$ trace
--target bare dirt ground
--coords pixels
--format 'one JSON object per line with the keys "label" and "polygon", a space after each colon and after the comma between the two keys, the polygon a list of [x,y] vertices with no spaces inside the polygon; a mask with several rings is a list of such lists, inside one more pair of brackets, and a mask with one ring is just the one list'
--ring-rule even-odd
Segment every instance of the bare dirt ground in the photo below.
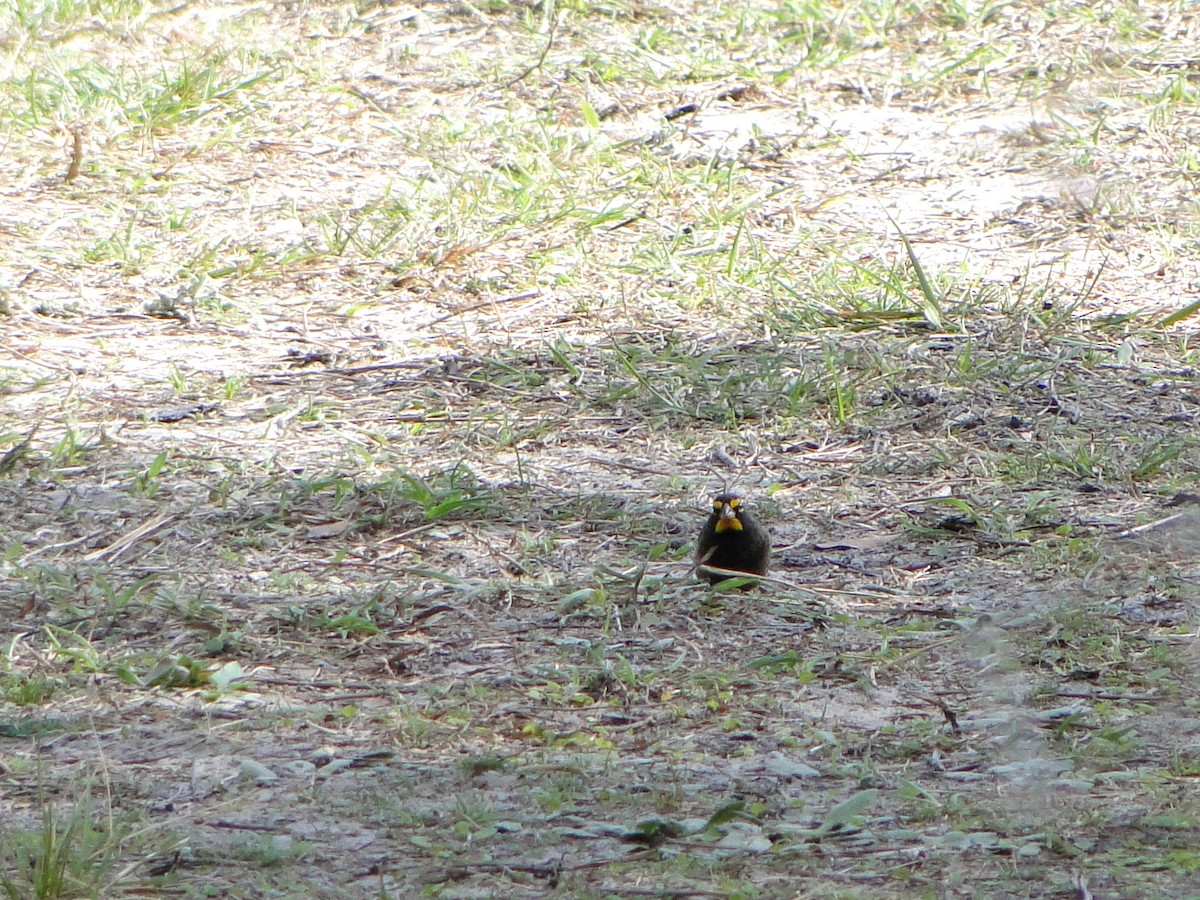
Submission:
{"label": "bare dirt ground", "polygon": [[[1200,712],[1196,687],[1197,557],[1196,199],[1200,18],[1187,3],[758,3],[732,5],[192,2],[171,6],[118,1],[13,7],[0,45],[5,147],[0,162],[0,882],[11,897],[1178,897],[1196,894]],[[776,580],[750,591],[709,591],[690,572],[691,544],[714,490],[736,486],[773,531]]]}

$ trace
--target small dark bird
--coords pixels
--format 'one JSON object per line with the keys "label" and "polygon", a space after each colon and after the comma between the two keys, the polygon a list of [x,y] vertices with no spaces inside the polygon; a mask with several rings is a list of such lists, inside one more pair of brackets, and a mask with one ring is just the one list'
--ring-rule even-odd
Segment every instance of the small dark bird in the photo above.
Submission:
{"label": "small dark bird", "polygon": [[[758,575],[766,575],[769,563],[771,548],[770,537],[766,529],[756,523],[746,511],[743,500],[734,494],[724,493],[714,497],[712,511],[697,540],[696,564]],[[734,576],[704,573],[711,583],[715,584]]]}

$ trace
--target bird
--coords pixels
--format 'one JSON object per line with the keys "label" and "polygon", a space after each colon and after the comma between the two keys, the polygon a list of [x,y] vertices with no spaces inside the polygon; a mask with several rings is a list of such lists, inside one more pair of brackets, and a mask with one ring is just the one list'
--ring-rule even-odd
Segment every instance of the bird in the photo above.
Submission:
{"label": "bird", "polygon": [[[711,514],[703,526],[696,543],[696,564],[755,575],[765,576],[768,570],[771,548],[771,539],[766,529],[760,525],[747,513],[742,498],[733,493],[720,493],[713,498]],[[702,574],[714,585],[733,576],[706,572]]]}

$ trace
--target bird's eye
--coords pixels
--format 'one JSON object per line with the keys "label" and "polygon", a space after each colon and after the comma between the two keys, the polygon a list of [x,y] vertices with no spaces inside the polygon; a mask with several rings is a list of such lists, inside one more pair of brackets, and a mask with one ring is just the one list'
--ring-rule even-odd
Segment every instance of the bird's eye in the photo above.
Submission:
{"label": "bird's eye", "polygon": [[729,506],[734,509],[740,506],[740,498],[732,498],[729,502]]}
{"label": "bird's eye", "polygon": [[723,505],[721,501],[714,501],[713,506],[714,510],[718,510],[718,511],[722,509]]}

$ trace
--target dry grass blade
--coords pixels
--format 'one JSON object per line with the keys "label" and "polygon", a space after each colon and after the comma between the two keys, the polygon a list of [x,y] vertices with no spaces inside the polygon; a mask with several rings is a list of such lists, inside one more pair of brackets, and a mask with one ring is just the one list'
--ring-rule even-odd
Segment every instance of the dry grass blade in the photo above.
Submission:
{"label": "dry grass blade", "polygon": [[944,299],[937,291],[928,277],[908,237],[892,217],[888,215],[889,220],[900,238],[921,290],[921,305],[925,318],[933,328],[941,330],[943,326],[942,309],[944,305]]}

